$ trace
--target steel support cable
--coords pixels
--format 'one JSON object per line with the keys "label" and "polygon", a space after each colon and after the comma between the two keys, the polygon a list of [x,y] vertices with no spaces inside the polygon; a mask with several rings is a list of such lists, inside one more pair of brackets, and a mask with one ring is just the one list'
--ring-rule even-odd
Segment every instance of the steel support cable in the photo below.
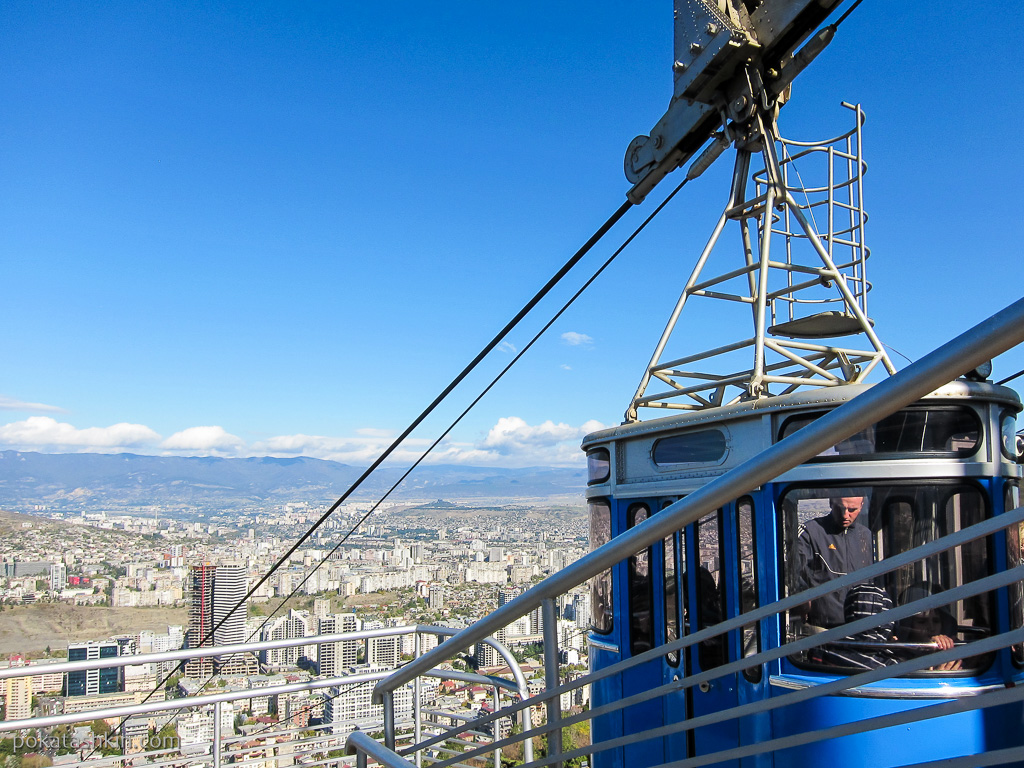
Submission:
{"label": "steel support cable", "polygon": [[[213,637],[216,631],[286,562],[361,485],[477,366],[611,229],[634,204],[627,200],[600,226],[576,252],[484,347],[474,358],[433,400],[327,510],[278,560],[268,571],[200,641],[200,647]],[[145,697],[143,704],[175,674],[172,670]],[[370,515],[369,511],[349,532],[338,546]],[[386,494],[384,499],[409,475],[407,471]],[[499,379],[495,379],[475,401],[474,405]],[[638,229],[616,253],[616,255],[637,235]],[[503,376],[510,366],[506,366],[497,378]],[[445,437],[455,427],[455,423],[444,433]],[[123,730],[125,721],[121,721],[117,730]],[[414,469],[422,461],[422,457],[413,465]],[[639,228],[645,227],[654,213]],[[433,449],[439,443],[440,439],[428,449]],[[567,304],[554,319],[567,309]],[[662,210],[664,202],[655,212]],[[678,192],[677,188],[668,199]],[[575,301],[578,293],[569,302]],[[469,409],[458,418],[463,418]],[[520,354],[512,362],[519,360]],[[371,511],[378,507],[382,499]]]}

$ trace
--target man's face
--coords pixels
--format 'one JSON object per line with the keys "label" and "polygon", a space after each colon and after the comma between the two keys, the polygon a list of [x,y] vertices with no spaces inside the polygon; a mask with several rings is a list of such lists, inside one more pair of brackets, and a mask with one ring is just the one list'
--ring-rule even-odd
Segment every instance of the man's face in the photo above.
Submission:
{"label": "man's face", "polygon": [[832,517],[835,523],[842,528],[846,529],[853,525],[861,511],[864,501],[864,497],[846,497],[846,498],[831,499]]}

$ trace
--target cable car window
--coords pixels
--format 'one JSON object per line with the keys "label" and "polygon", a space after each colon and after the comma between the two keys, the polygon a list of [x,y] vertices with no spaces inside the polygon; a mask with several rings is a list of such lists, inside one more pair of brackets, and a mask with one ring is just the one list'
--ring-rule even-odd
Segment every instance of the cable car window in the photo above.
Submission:
{"label": "cable car window", "polygon": [[[591,612],[592,630],[599,633],[611,633],[613,626],[613,607],[612,572],[609,568],[591,579]],[[609,502],[603,499],[588,502],[590,547],[592,551],[609,542],[611,538],[611,511]]]}
{"label": "cable car window", "polygon": [[[629,557],[627,576],[629,599],[629,619],[630,649],[631,655],[637,655],[654,647],[653,628],[653,601],[651,571],[651,548],[647,547]],[[631,528],[646,521],[650,514],[647,505],[635,504],[629,508],[627,515],[628,527]]]}
{"label": "cable car window", "polygon": [[[932,480],[926,485],[901,484],[822,488],[790,488],[779,504],[786,557],[782,573],[788,594],[795,594],[869,565],[873,561],[902,553],[982,521],[990,514],[985,494],[974,486]],[[988,543],[982,538],[888,572],[875,583],[865,583],[839,590],[789,612],[786,618],[787,641],[830,628],[972,582],[993,572]],[[959,645],[977,639],[990,631],[994,614],[993,593],[984,593],[912,616],[896,625],[885,624],[790,658],[797,663],[846,671],[883,666],[938,649],[944,637]],[[974,673],[990,665],[992,655],[967,658],[921,674]]]}
{"label": "cable car window", "polygon": [[[698,630],[721,623],[725,617],[725,599],[721,568],[724,560],[721,535],[722,515],[721,510],[707,514],[697,522],[696,529],[699,558],[697,565],[697,608]],[[722,634],[699,643],[698,655],[701,670],[709,670],[726,662],[727,634]]]}
{"label": "cable car window", "polygon": [[[1006,529],[1008,567],[1013,568],[1019,566],[1024,559],[1024,523],[1012,525]],[[1024,582],[1017,581],[1008,586],[1010,602],[1010,615],[1011,629],[1018,629],[1024,626]],[[1020,507],[1020,485],[1014,481],[1008,481],[1004,487],[1004,511],[1009,512]],[[1019,665],[1024,665],[1024,644],[1015,644],[1010,648],[1014,662]]]}
{"label": "cable car window", "polygon": [[[740,586],[740,613],[746,613],[759,607],[759,588],[753,513],[754,507],[752,499],[747,496],[737,501],[738,571],[738,582]],[[759,622],[753,622],[742,627],[741,640],[742,657],[754,656],[761,651],[760,631]],[[743,670],[744,675],[751,683],[760,681],[762,674],[761,665]]]}
{"label": "cable car window", "polygon": [[587,453],[588,485],[604,482],[610,477],[610,459],[609,450],[602,448],[598,448]]}
{"label": "cable car window", "polygon": [[1004,410],[1000,418],[1001,442],[1001,447],[1003,455],[1008,459],[1015,462],[1019,460],[1020,456],[1018,448],[1018,440],[1016,428],[1016,414],[1010,410]]}
{"label": "cable car window", "polygon": [[[677,586],[677,575],[676,554],[678,549],[685,571],[685,547],[679,550],[676,545],[676,534],[672,533],[663,540],[664,581],[663,589],[664,593],[665,643],[671,643],[679,638],[681,620],[679,596]],[[666,654],[666,660],[672,666],[678,666],[680,657],[677,649]],[[672,503],[666,500],[662,508]],[[684,588],[684,600],[686,599]]]}
{"label": "cable car window", "polygon": [[654,463],[659,466],[677,464],[717,462],[725,456],[727,446],[724,433],[717,429],[697,431],[663,438],[655,442],[652,454]]}
{"label": "cable car window", "polygon": [[[982,432],[981,420],[971,408],[956,406],[925,407],[905,408],[819,454],[815,460],[842,460],[898,453],[923,453],[932,456],[963,457],[975,454],[981,444]],[[784,422],[780,430],[778,439],[782,440],[827,413],[823,411],[791,417]]]}

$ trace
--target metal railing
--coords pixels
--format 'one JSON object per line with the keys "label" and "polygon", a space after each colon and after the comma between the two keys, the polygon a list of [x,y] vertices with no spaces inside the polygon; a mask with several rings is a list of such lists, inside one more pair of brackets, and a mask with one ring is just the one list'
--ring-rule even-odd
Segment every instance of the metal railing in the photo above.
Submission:
{"label": "metal railing", "polygon": [[[251,760],[264,766],[269,759],[279,766],[291,765],[296,754],[301,752],[303,765],[338,764],[338,755],[312,760],[307,756],[341,751],[350,730],[332,722],[292,727],[278,723],[247,734],[227,736],[221,732],[222,705],[240,701],[339,688],[339,698],[355,686],[375,684],[393,672],[388,669],[224,691],[214,687],[211,692],[171,699],[99,707],[74,712],[0,721],[0,736],[15,733],[15,741],[31,747],[56,747],[56,737],[46,733],[57,727],[104,720],[123,723],[134,717],[204,710],[212,714],[212,737],[184,744],[178,740],[175,746],[128,751],[128,738],[119,738],[116,742],[104,737],[75,744],[79,759],[99,768],[122,768],[142,759],[147,766],[207,765],[219,768],[227,758],[236,765],[245,765],[250,755],[269,750],[282,753]],[[420,656],[422,635],[451,636],[459,630],[433,625],[412,625],[249,643],[39,665],[27,665],[0,670],[0,693],[7,690],[8,681],[45,674],[59,674],[167,662],[179,663],[191,659],[337,642],[363,642],[379,638],[414,635],[414,657]],[[501,701],[499,691],[522,701],[529,696],[526,680],[508,647],[490,637],[480,641],[494,649],[510,669],[510,678],[439,667],[426,671],[424,676],[489,687],[495,694],[495,702]],[[412,712],[402,720],[396,719],[394,707],[387,707],[378,725],[401,740],[420,741],[425,727],[432,728],[433,719],[424,712],[419,677],[414,683]],[[117,747],[123,754],[104,756],[98,754],[97,745]],[[494,739],[478,731],[475,738]],[[524,710],[523,725],[525,730],[529,710]]]}
{"label": "metal railing", "polygon": [[[1024,566],[1018,566],[856,622],[784,644],[704,672],[682,678],[566,718],[559,707],[560,696],[674,652],[777,615],[830,592],[875,577],[896,568],[1021,523],[1024,509],[1004,514],[801,593],[738,616],[564,684],[559,683],[555,598],[734,500],[1024,341],[1024,298],[886,380],[680,500],[549,578],[376,684],[374,699],[386,703],[398,688],[541,606],[545,614],[544,630],[545,692],[468,723],[476,729],[535,706],[543,706],[548,714],[545,723],[513,736],[432,764],[438,768],[486,759],[486,751],[547,737],[546,756],[526,764],[530,766],[556,765],[587,755],[789,705],[812,698],[861,689],[879,681],[1024,642],[1024,628],[969,643],[758,702],[562,751],[562,728],[629,707],[817,647],[839,642],[850,635],[960,599],[1017,584],[1024,576]],[[1024,686],[972,692],[978,694],[865,721],[757,743],[678,764],[697,765],[748,756],[893,725],[1024,700]],[[374,758],[393,766],[450,736],[451,729],[406,747],[399,747],[394,733],[385,732],[386,754],[375,747]],[[1023,747],[987,756],[993,763],[1024,757]],[[978,755],[972,755],[948,765],[978,764]],[[359,753],[364,742],[350,740],[349,747]]]}

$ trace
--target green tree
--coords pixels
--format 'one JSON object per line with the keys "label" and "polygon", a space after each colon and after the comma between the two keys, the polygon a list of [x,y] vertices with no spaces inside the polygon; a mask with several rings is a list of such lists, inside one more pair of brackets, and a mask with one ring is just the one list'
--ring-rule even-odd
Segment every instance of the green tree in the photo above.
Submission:
{"label": "green tree", "polygon": [[151,729],[149,738],[146,747],[147,751],[172,749],[177,750],[180,746],[180,741],[176,729],[172,723],[168,722],[160,730],[155,732]]}
{"label": "green tree", "polygon": [[69,724],[65,725],[57,726],[50,734],[50,738],[54,740],[57,744],[55,752],[56,756],[75,753],[74,736],[74,727]]}

